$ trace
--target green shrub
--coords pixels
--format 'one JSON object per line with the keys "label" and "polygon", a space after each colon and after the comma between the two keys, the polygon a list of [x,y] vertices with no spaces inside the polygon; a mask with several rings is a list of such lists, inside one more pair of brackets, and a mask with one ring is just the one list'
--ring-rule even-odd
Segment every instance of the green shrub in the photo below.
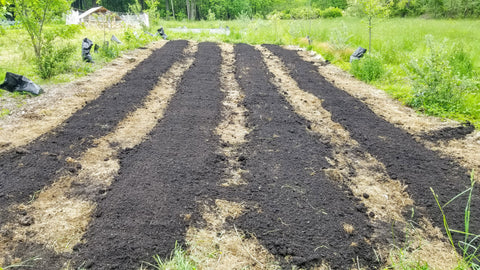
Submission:
{"label": "green shrub", "polygon": [[321,12],[319,9],[303,7],[299,7],[301,8],[297,8],[291,9],[289,13],[292,19],[315,19],[319,18],[319,13]]}
{"label": "green shrub", "polygon": [[325,18],[333,18],[342,17],[343,15],[342,10],[339,8],[334,7],[330,7],[320,12],[320,17]]}
{"label": "green shrub", "polygon": [[419,59],[413,59],[408,63],[407,68],[413,87],[413,96],[408,102],[412,107],[419,108],[430,114],[441,116],[448,116],[456,113],[463,114],[468,113],[469,108],[468,104],[469,94],[473,94],[478,93],[478,82],[469,77],[472,73],[472,64],[470,59],[463,49],[454,50],[451,54],[443,41],[443,43],[436,43],[431,35],[427,35],[426,39],[428,52],[425,56]]}
{"label": "green shrub", "polygon": [[215,21],[216,17],[215,13],[211,11],[213,10],[209,9],[208,8],[208,12],[207,19],[209,21]]}
{"label": "green shrub", "polygon": [[66,26],[62,25],[45,32],[44,42],[40,57],[35,59],[35,65],[39,76],[43,79],[48,79],[56,75],[69,72],[71,71],[71,63],[73,55],[77,49],[73,44],[64,43],[64,40],[72,38],[75,34],[80,32],[83,27],[82,26],[72,25]]}
{"label": "green shrub", "polygon": [[71,45],[56,45],[51,41],[47,41],[42,51],[41,57],[36,59],[36,66],[39,76],[43,79],[47,79],[59,74],[65,73],[70,71],[70,64],[73,54],[76,50],[75,46]]}
{"label": "green shrub", "polygon": [[123,40],[126,44],[127,49],[132,49],[144,46],[153,40],[154,39],[150,35],[146,34],[142,31],[143,32],[138,32],[129,28],[127,28],[126,30],[125,28]]}
{"label": "green shrub", "polygon": [[334,28],[330,34],[329,43],[330,46],[335,50],[344,50],[348,48],[349,46],[349,40],[350,40],[352,36],[348,33],[348,29],[345,23],[342,22],[342,23],[341,27]]}
{"label": "green shrub", "polygon": [[363,81],[368,82],[374,81],[380,78],[384,74],[384,70],[383,65],[379,58],[368,54],[359,60],[354,60],[351,65],[351,72],[354,76]]}
{"label": "green shrub", "polygon": [[100,56],[108,61],[109,60],[117,58],[120,54],[120,49],[118,45],[112,42],[111,44],[108,42],[107,42],[102,46],[100,47],[99,52]]}

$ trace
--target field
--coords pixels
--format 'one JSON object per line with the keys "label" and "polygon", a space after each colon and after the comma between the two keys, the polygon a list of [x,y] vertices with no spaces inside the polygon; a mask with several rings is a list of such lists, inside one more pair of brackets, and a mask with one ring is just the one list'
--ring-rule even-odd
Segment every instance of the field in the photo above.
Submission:
{"label": "field", "polygon": [[[376,269],[389,266],[398,269],[429,269],[452,269],[462,263],[443,233],[443,218],[430,188],[434,189],[442,205],[470,186],[470,170],[479,171],[479,132],[456,122],[418,115],[381,91],[354,79],[343,71],[324,62],[315,54],[292,46],[231,44],[176,40],[157,42],[127,54],[94,73],[65,84],[49,86],[45,95],[25,100],[18,110],[0,119],[0,266],[28,265],[38,269],[149,269],[155,263],[153,257],[168,258],[176,246],[184,249],[189,261],[200,269]],[[465,194],[443,209],[451,229],[465,230],[464,210],[469,198]],[[479,195],[475,188],[471,198],[470,233],[480,230]],[[465,239],[455,232],[452,240],[456,243]]]}

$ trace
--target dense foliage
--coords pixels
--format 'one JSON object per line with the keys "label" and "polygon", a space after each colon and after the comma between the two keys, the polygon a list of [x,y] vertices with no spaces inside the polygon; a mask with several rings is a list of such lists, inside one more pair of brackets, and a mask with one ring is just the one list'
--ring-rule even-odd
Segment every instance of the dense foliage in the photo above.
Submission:
{"label": "dense foliage", "polygon": [[[250,17],[261,17],[265,18],[267,14],[273,12],[285,14],[296,14],[291,16],[286,15],[285,17],[297,18],[298,17],[307,17],[308,13],[298,14],[300,8],[324,10],[331,7],[338,8],[345,11],[351,15],[361,15],[359,8],[361,1],[355,0],[75,0],[71,6],[84,10],[96,5],[102,5],[111,10],[119,12],[128,12],[132,11],[130,7],[138,5],[142,11],[154,10],[157,17],[181,19],[193,19],[206,20],[214,15],[216,19],[235,19],[241,16],[247,15]],[[455,18],[476,17],[480,17],[480,0],[395,0],[391,1],[387,1],[391,6],[391,14],[398,17],[413,16],[424,16],[438,18]]]}

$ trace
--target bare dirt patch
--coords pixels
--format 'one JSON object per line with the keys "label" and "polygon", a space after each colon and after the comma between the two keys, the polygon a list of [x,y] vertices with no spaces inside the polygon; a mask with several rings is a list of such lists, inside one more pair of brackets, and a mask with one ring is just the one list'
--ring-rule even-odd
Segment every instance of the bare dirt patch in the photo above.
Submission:
{"label": "bare dirt patch", "polygon": [[[201,214],[207,225],[198,227],[192,226],[187,230],[186,239],[188,246],[188,251],[202,269],[242,269],[246,268],[253,269],[278,269],[274,258],[259,242],[253,234],[246,237],[245,233],[240,231],[234,226],[228,226],[227,219],[237,219],[245,209],[244,204],[220,199],[216,199],[214,204],[204,204]],[[236,81],[234,71],[235,65],[233,45],[221,44],[223,60],[221,70],[221,89],[225,94],[222,113],[223,119],[216,129],[221,142],[221,150],[226,158],[225,174],[221,186],[235,188],[235,186],[247,184],[243,177],[243,172],[239,159],[239,147],[246,142],[246,136],[250,131],[246,126],[246,118],[247,110],[243,105],[244,93]]]}
{"label": "bare dirt patch", "polygon": [[221,60],[221,52],[217,45],[209,43],[200,43],[191,68],[186,71],[177,87],[164,116],[150,133],[148,139],[134,148],[122,151],[120,155],[120,170],[105,197],[97,199],[98,207],[90,227],[84,237],[85,242],[77,246],[74,260],[76,266],[89,265],[95,269],[129,269],[139,266],[142,261],[152,261],[151,256],[157,254],[164,258],[169,256],[176,242],[184,247],[186,231],[189,225],[200,220],[197,211],[197,201],[202,201],[206,197],[213,197],[221,174],[221,159],[216,152],[219,148],[219,140],[213,132],[220,121],[222,95],[219,79]]}
{"label": "bare dirt patch", "polygon": [[[343,184],[329,180],[322,169],[331,167],[325,157],[331,157],[331,144],[317,139],[308,129],[311,123],[295,114],[293,109],[280,93],[278,88],[270,82],[272,75],[261,60],[262,55],[253,47],[239,43],[235,48],[237,62],[236,77],[246,94],[245,105],[249,112],[248,125],[253,129],[247,136],[248,140],[242,148],[242,153],[246,158],[243,166],[249,172],[244,176],[248,184],[244,187],[238,187],[235,195],[245,201],[249,207],[235,223],[238,227],[247,232],[255,234],[260,241],[281,263],[284,268],[296,267],[311,268],[321,265],[325,261],[334,269],[348,268],[354,265],[353,260],[358,260],[358,264],[373,268],[377,263],[374,258],[372,246],[368,245],[372,230],[363,207],[354,200],[350,190]],[[342,229],[345,222],[355,227],[355,232],[352,236]]]}
{"label": "bare dirt patch", "polygon": [[254,235],[246,235],[235,227],[228,226],[227,219],[235,219],[239,217],[246,208],[240,203],[217,199],[214,205],[205,204],[202,211],[202,217],[208,224],[203,228],[190,227],[187,232],[186,238],[189,245],[189,251],[192,258],[194,258],[201,269],[279,269],[279,267],[275,262],[275,258],[261,245]]}

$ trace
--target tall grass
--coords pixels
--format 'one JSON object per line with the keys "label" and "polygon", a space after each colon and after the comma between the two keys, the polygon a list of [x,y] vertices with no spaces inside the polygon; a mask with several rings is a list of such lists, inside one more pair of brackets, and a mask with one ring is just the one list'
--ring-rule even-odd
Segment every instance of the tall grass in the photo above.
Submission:
{"label": "tall grass", "polygon": [[169,259],[164,260],[158,255],[153,256],[155,263],[145,263],[141,266],[140,270],[146,270],[150,269],[157,270],[168,270],[172,269],[179,270],[194,270],[198,269],[194,262],[188,256],[181,246],[176,243],[175,244],[174,250],[173,250]]}
{"label": "tall grass", "polygon": [[[475,183],[474,176],[474,171],[471,172],[471,183],[470,187],[450,200],[446,203],[442,205],[439,201],[438,196],[432,188],[430,188],[433,195],[442,215],[445,230],[449,241],[453,248],[458,247],[461,251],[462,258],[467,267],[476,270],[480,270],[480,244],[479,242],[480,234],[475,234],[470,231],[471,203]],[[448,223],[444,210],[449,204],[460,197],[466,194],[467,196],[467,200],[464,212],[464,226],[463,230],[459,229],[451,229]],[[464,236],[464,240],[459,242],[455,245],[452,235],[453,232]]]}

